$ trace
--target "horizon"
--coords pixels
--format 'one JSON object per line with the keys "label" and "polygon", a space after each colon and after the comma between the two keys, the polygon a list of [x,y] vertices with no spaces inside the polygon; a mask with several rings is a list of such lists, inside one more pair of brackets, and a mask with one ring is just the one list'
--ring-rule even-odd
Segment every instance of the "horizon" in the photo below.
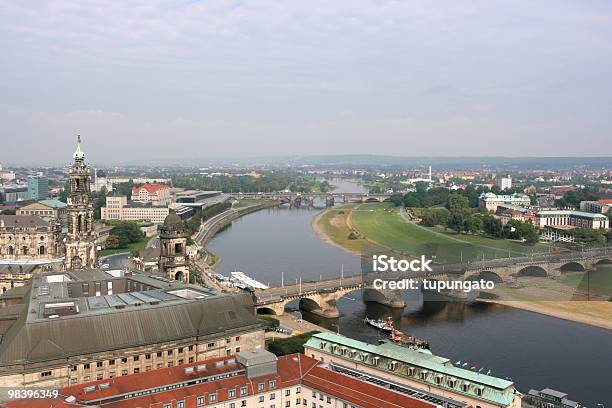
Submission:
{"label": "horizon", "polygon": [[9,0],[0,11],[0,43],[4,51],[4,75],[0,82],[0,129],[4,155],[20,162],[38,163],[60,161],[73,147],[75,133],[82,132],[92,162],[127,162],[163,156],[177,161],[190,157],[245,157],[368,153],[409,157],[436,156],[586,156],[612,154],[612,107],[610,103],[612,54],[612,3],[593,0],[582,2],[545,2],[534,4],[525,0],[494,6],[483,0],[466,5],[450,1],[433,4],[367,0],[279,4],[271,1],[244,3],[229,0],[195,1],[136,1],[128,3],[78,3],[56,0],[32,5]]}

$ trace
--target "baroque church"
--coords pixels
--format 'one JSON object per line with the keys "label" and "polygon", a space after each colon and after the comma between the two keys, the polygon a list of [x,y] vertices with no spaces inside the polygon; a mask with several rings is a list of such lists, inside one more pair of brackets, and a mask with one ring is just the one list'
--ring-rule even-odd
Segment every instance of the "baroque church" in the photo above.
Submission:
{"label": "baroque church", "polygon": [[77,135],[77,148],[73,155],[74,161],[69,171],[69,189],[67,201],[68,230],[63,232],[60,220],[45,218],[38,215],[0,215],[0,268],[4,272],[18,272],[24,270],[30,270],[34,267],[49,269],[67,269],[90,268],[97,266],[97,234],[94,229],[93,214],[93,206],[90,195],[90,170],[85,164],[85,155],[81,148],[81,137]]}

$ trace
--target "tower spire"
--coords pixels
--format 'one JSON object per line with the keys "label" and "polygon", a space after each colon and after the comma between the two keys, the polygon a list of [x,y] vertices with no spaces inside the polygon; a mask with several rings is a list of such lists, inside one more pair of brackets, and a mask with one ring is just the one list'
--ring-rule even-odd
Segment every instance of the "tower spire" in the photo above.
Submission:
{"label": "tower spire", "polygon": [[81,136],[79,132],[77,135],[77,147],[73,155],[73,158],[77,161],[83,161],[85,157],[85,153],[81,150]]}

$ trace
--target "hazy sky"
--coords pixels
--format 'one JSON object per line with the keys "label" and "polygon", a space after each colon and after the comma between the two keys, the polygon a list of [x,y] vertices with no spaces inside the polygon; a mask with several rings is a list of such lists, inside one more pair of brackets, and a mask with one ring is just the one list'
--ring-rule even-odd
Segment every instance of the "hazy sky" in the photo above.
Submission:
{"label": "hazy sky", "polygon": [[330,0],[176,1],[2,1],[0,13],[0,163],[60,162],[69,160],[77,130],[81,132],[90,161],[115,163],[132,159],[262,155],[366,153],[408,155],[612,155],[612,1],[575,0],[441,1]]}

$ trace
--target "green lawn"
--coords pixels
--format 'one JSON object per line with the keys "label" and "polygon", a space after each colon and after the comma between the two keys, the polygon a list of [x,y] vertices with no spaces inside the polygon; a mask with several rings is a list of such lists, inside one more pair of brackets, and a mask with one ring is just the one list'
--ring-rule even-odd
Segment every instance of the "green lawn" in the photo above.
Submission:
{"label": "green lawn", "polygon": [[574,273],[566,275],[560,278],[561,282],[577,289],[584,293],[590,292],[592,294],[612,298],[612,267],[601,267],[594,271],[590,271],[587,273]]}
{"label": "green lawn", "polygon": [[392,208],[391,204],[367,203],[359,206],[351,213],[351,222],[354,228],[364,235],[368,239],[396,251],[415,256],[424,255],[435,258],[436,262],[455,262],[473,260],[481,260],[484,254],[486,259],[526,255],[532,252],[545,252],[550,248],[543,243],[532,246],[508,240],[501,240],[475,235],[467,235],[446,231],[442,228],[428,228],[415,225],[408,222],[401,217],[397,208]]}
{"label": "green lawn", "polygon": [[99,255],[100,257],[120,253],[124,253],[128,252],[132,253],[141,249],[145,248],[147,243],[150,238],[143,237],[138,241],[130,244],[126,247],[122,248],[106,249],[102,250]]}

